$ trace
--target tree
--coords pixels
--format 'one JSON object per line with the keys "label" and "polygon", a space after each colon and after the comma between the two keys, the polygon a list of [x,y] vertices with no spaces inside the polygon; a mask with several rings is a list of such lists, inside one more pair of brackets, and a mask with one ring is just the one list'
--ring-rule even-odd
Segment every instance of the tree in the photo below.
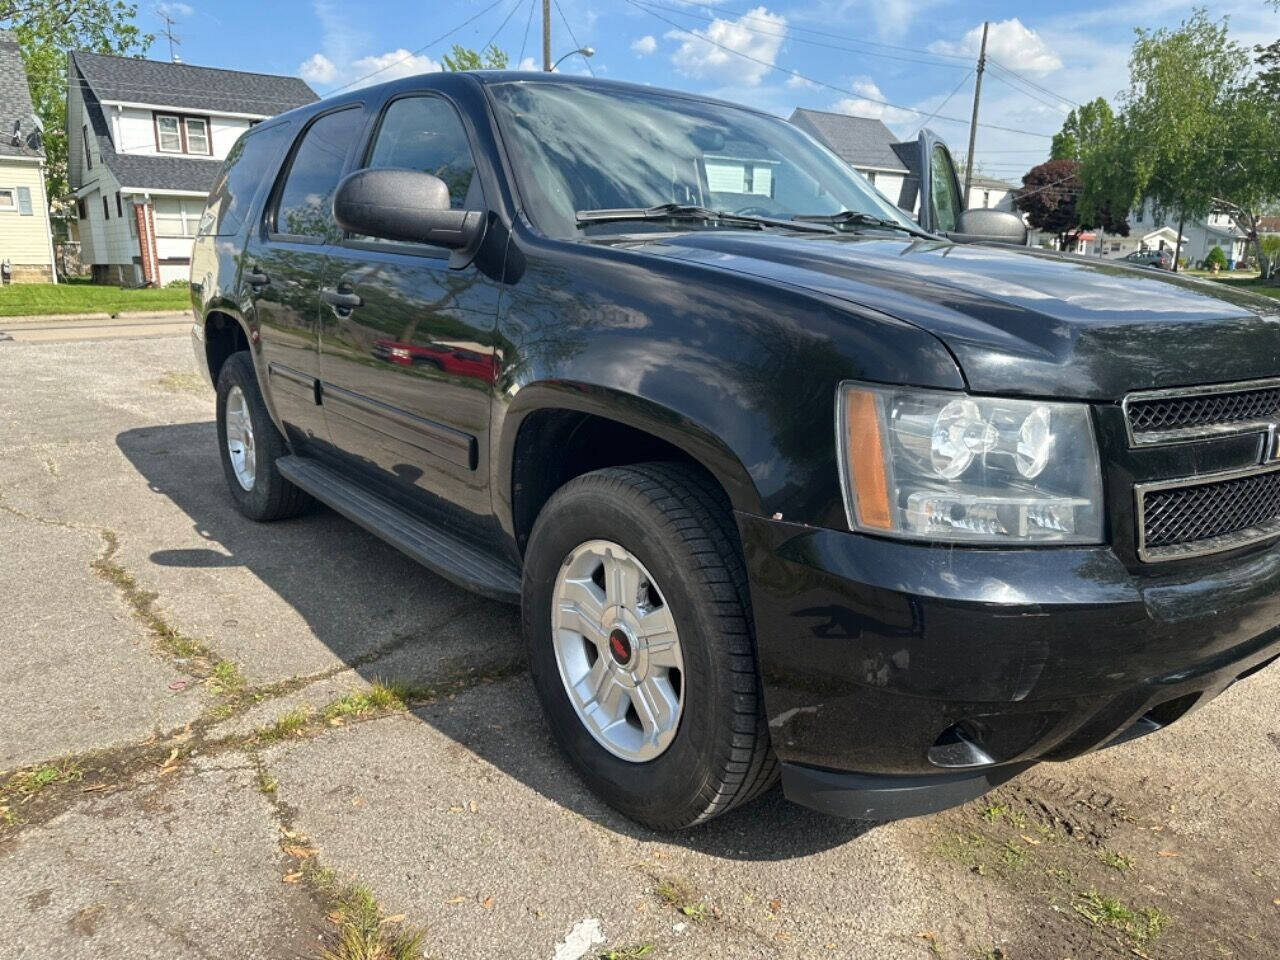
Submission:
{"label": "tree", "polygon": [[1084,152],[1092,146],[1103,141],[1110,134],[1114,121],[1114,114],[1110,105],[1104,98],[1100,97],[1069,112],[1059,133],[1054,135],[1051,146],[1050,159],[1057,160],[1061,159],[1082,160]]}
{"label": "tree", "polygon": [[450,53],[443,56],[442,61],[445,71],[460,71],[490,69],[505,69],[508,64],[508,54],[492,44],[480,52],[454,44]]}
{"label": "tree", "polygon": [[152,35],[142,33],[134,22],[136,5],[115,0],[8,0],[0,3],[0,26],[12,30],[15,35],[27,74],[33,106],[44,127],[42,136],[46,155],[46,190],[52,202],[64,198],[69,192],[67,177],[67,143],[65,125],[67,90],[67,52],[72,50],[121,55],[143,55],[153,39]]}
{"label": "tree", "polygon": [[1015,193],[1014,205],[1027,215],[1029,223],[1037,229],[1057,235],[1061,248],[1068,248],[1070,239],[1086,229],[1099,227],[1111,233],[1127,237],[1129,230],[1125,217],[1114,217],[1105,209],[1088,217],[1082,217],[1078,204],[1080,164],[1075,159],[1064,158],[1050,160],[1033,168],[1023,176],[1023,187]]}

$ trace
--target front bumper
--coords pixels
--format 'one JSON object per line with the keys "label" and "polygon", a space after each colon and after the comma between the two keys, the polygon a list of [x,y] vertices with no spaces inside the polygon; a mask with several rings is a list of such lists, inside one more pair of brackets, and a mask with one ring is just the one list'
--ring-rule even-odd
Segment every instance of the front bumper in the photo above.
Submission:
{"label": "front bumper", "polygon": [[899,542],[738,514],[756,621],[759,661],[773,746],[784,766],[784,788],[795,800],[845,815],[894,817],[929,812],[976,796],[1035,761],[1064,759],[1157,729],[1203,705],[1236,681],[1280,656],[1280,546],[1178,572],[1127,568],[1109,548],[965,549]]}

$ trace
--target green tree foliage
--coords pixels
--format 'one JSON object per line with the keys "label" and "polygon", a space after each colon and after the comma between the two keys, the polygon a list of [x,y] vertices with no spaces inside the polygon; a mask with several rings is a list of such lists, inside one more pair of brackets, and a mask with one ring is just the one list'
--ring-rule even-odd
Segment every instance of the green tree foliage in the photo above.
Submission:
{"label": "green tree foliage", "polygon": [[492,44],[479,52],[454,43],[450,53],[443,56],[442,61],[445,71],[463,71],[489,69],[505,69],[508,65],[508,54]]}
{"label": "green tree foliage", "polygon": [[44,126],[43,138],[46,155],[46,186],[49,197],[56,201],[68,195],[67,166],[66,108],[67,92],[67,55],[69,50],[84,50],[97,53],[123,55],[143,55],[153,40],[152,35],[141,32],[135,22],[137,5],[115,0],[9,0],[0,4],[0,27],[13,31],[26,69],[33,105]]}
{"label": "green tree foliage", "polygon": [[1225,269],[1229,261],[1220,246],[1215,245],[1207,254],[1205,260],[1205,264],[1206,268],[1211,268],[1216,265],[1221,269]]}
{"label": "green tree foliage", "polygon": [[1065,159],[1082,161],[1085,150],[1105,140],[1110,134],[1115,118],[1111,106],[1104,98],[1100,97],[1069,112],[1059,133],[1054,135],[1051,146],[1050,159],[1055,160]]}

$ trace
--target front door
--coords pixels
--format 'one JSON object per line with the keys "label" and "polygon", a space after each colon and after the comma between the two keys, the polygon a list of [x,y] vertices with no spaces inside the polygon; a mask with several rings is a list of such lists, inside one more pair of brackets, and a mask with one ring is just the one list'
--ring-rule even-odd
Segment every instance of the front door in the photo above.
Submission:
{"label": "front door", "polygon": [[318,405],[320,289],[326,246],[334,231],[329,211],[332,193],[342,173],[348,153],[357,140],[364,113],[359,105],[320,115],[308,125],[294,145],[283,178],[269,200],[263,223],[251,233],[244,255],[241,282],[254,307],[272,403],[292,443],[298,444],[327,435],[323,415]]}
{"label": "front door", "polygon": [[[487,479],[487,440],[494,373],[494,335],[501,284],[470,264],[451,263],[449,250],[351,235],[329,249],[322,289],[321,388],[330,438],[348,462],[444,518],[467,522],[491,515]],[[419,170],[445,180],[455,209],[486,210],[468,138],[456,108],[439,94],[413,94],[392,99],[384,109],[362,166]]]}

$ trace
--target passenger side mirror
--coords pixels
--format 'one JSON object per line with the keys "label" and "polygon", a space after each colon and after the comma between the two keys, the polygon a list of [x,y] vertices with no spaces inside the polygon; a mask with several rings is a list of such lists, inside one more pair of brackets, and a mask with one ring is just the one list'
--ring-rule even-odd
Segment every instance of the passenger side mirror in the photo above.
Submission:
{"label": "passenger side mirror", "polygon": [[334,218],[344,230],[375,238],[427,244],[454,250],[474,249],[483,235],[485,216],[484,211],[451,210],[449,190],[443,180],[431,174],[407,169],[381,168],[356,171],[340,181],[334,197]]}
{"label": "passenger side mirror", "polygon": [[1018,215],[1004,211],[989,209],[968,209],[960,212],[957,218],[956,229],[946,234],[952,241],[963,243],[984,242],[1025,245],[1027,238],[1026,226]]}

